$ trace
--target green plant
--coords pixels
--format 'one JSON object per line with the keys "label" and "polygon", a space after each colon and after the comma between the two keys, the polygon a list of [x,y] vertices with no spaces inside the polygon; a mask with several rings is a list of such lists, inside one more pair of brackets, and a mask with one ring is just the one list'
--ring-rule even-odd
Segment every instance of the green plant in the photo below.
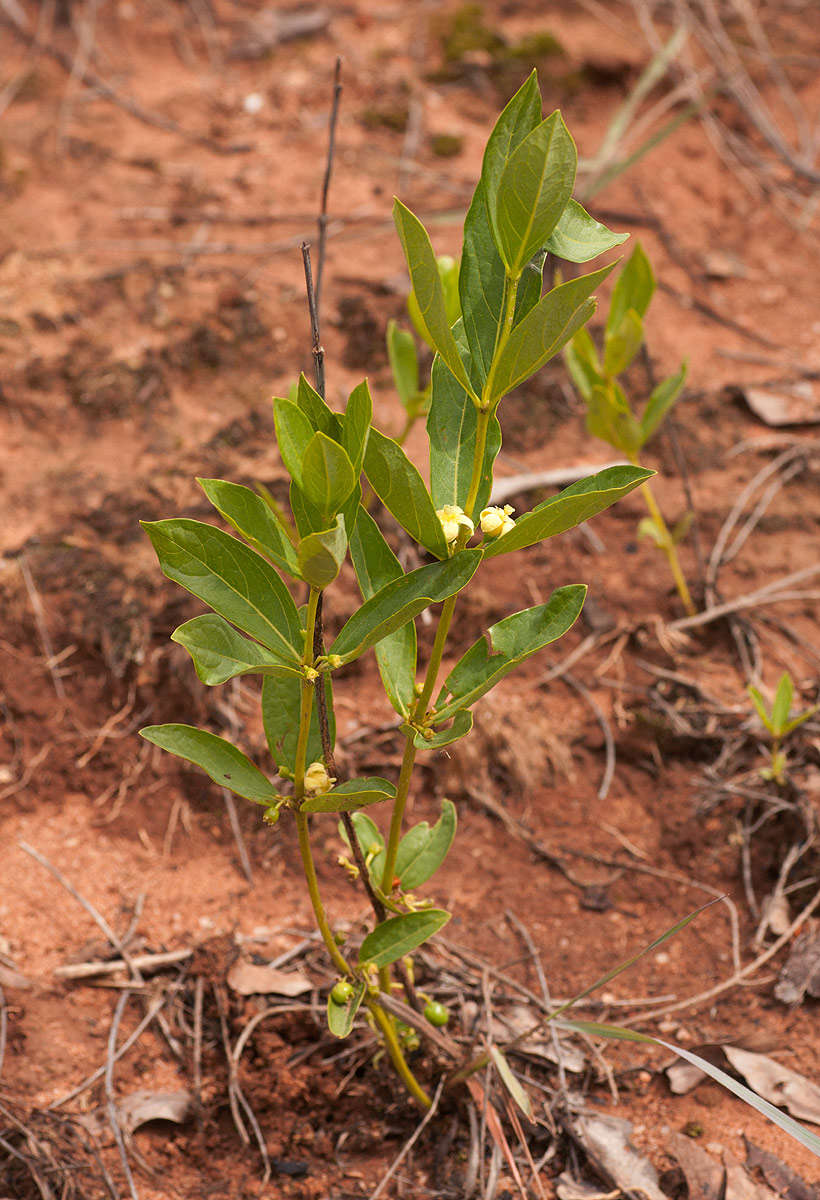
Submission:
{"label": "green plant", "polygon": [[786,754],[781,748],[783,739],[817,712],[820,705],[816,705],[794,716],[790,716],[794,694],[793,683],[790,674],[786,672],[780,677],[771,708],[767,708],[763,695],[755,686],[749,685],[747,689],[761,722],[772,738],[770,765],[759,772],[763,778],[781,784],[785,783],[787,762]]}
{"label": "green plant", "polygon": [[[425,1107],[431,1102],[405,1059],[402,1029],[381,1002],[396,987],[395,970],[412,999],[412,971],[404,959],[446,923],[450,914],[415,895],[441,865],[454,838],[456,809],[445,800],[438,822],[405,828],[404,817],[417,756],[461,739],[472,728],[472,706],[516,666],[569,630],[580,612],[586,589],[578,583],[559,587],[546,603],[505,617],[480,636],[441,681],[440,673],[457,600],[486,559],[525,549],[579,524],[644,482],[652,473],[638,466],[614,467],[575,484],[514,521],[489,505],[494,463],[501,444],[498,408],[504,396],[555,356],[595,311],[593,293],[611,266],[542,292],[541,271],[546,251],[584,262],[624,240],[595,221],[572,198],[577,150],[558,112],[544,119],[534,72],[503,111],[487,144],[482,171],[466,220],[457,288],[457,318],[424,225],[398,200],[393,211],[413,286],[417,320],[436,352],[430,381],[430,486],[395,441],[371,427],[372,405],[366,380],[353,389],[344,412],[335,412],[302,375],[293,397],[274,400],[275,429],[281,458],[290,476],[290,518],[263,496],[233,482],[200,479],[205,495],[242,540],[214,526],[183,518],[143,523],[165,572],[213,610],[183,624],[172,637],[190,653],[200,680],[212,686],[241,675],[261,675],[262,719],[276,775],[262,772],[240,749],[212,732],[180,724],[147,727],[141,736],[205,770],[217,783],[264,807],[266,821],[294,830],[317,925],[340,979],[327,1001],[331,1032],[345,1037],[363,1005],[408,1091]],[[388,700],[398,715],[405,748],[398,778],[339,778],[334,759],[333,685],[347,666],[373,647]],[[373,910],[373,925],[355,952],[339,945],[323,902],[313,854],[310,822],[338,813],[351,860],[342,861],[364,886]],[[361,474],[384,506],[433,561],[405,574],[378,524],[361,503]],[[363,599],[328,646],[323,645],[324,599],[349,553]],[[418,682],[416,619],[423,610],[441,604],[432,650]],[[364,810],[381,804],[390,812],[385,834]],[[307,601],[298,607],[284,579],[305,590]],[[428,997],[434,1022],[443,1015]]]}
{"label": "green plant", "polygon": [[[572,378],[587,407],[587,427],[592,434],[607,442],[637,466],[641,450],[654,435],[681,394],[686,376],[686,362],[677,373],[665,379],[653,389],[640,420],[636,417],[618,377],[632,364],[644,341],[643,320],[656,287],[651,265],[638,243],[616,281],[605,326],[603,354],[601,358],[588,331],[583,328],[578,330],[565,350],[565,359]],[[650,515],[639,523],[639,533],[651,538],[667,558],[679,596],[688,614],[694,615],[695,609],[677,553],[677,546],[688,530],[692,518],[689,513],[670,531],[649,483],[645,482],[641,489]]]}

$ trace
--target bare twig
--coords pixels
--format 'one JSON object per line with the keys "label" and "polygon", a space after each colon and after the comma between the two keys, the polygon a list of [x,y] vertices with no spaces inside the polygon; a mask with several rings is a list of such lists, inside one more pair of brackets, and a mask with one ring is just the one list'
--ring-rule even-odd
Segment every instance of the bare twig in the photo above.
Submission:
{"label": "bare twig", "polygon": [[764,587],[728,602],[707,609],[701,613],[671,622],[667,627],[672,630],[688,629],[704,625],[736,612],[766,604],[795,600],[816,599],[816,593],[790,590],[797,584],[820,573],[820,563],[812,566],[790,574]]}
{"label": "bare twig", "polygon": [[325,261],[328,215],[327,217],[328,198],[334,160],[336,131],[342,87],[341,80],[341,72],[342,62],[341,57],[337,57],[334,70],[334,89],[329,122],[328,145],[325,170],[322,187],[320,209],[318,220],[318,246],[315,288],[317,319],[320,308],[320,300]]}
{"label": "bare twig", "polygon": [[188,948],[174,951],[151,953],[130,956],[128,963],[122,959],[66,964],[55,968],[54,973],[55,978],[71,980],[85,979],[114,974],[133,968],[141,972],[151,972],[186,961],[192,957],[193,951]]}
{"label": "bare twig", "polygon": [[62,681],[53,664],[54,652],[46,622],[44,608],[30,570],[25,558],[21,556],[18,561],[18,566],[26,588],[46,661],[46,665],[50,672],[55,692],[59,699],[64,700],[66,695]]}
{"label": "bare twig", "polygon": [[310,317],[312,338],[312,349],[317,392],[324,398],[325,394],[324,351],[321,344],[319,326],[319,318],[313,281],[309,243],[303,241],[301,245]]}
{"label": "bare twig", "polygon": [[119,1120],[113,1083],[113,1070],[116,1059],[116,1045],[120,1022],[130,996],[130,992],[126,991],[119,997],[115,1010],[109,1034],[108,1049],[104,1080],[109,1120],[117,1146],[132,1200],[139,1200],[128,1158],[122,1129]]}
{"label": "bare twig", "polygon": [[232,793],[227,788],[222,788],[222,794],[239,858],[242,871],[248,883],[253,886],[253,872],[239,821],[236,805]]}
{"label": "bare twig", "polygon": [[616,756],[615,743],[610,725],[605,713],[585,685],[573,675],[565,671],[562,676],[563,681],[580,695],[593,712],[603,733],[605,746],[605,767],[597,795],[599,800],[605,799],[608,794],[614,774],[616,763]]}

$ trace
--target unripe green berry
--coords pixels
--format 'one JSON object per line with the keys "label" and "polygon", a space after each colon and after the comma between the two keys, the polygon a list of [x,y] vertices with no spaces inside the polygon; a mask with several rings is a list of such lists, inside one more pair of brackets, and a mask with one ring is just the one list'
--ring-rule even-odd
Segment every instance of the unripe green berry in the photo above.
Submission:
{"label": "unripe green berry", "polygon": [[354,992],[352,984],[346,980],[339,980],[332,989],[330,995],[331,1000],[335,1005],[342,1006],[348,1003],[352,997]]}
{"label": "unripe green berry", "polygon": [[439,1002],[431,1001],[424,1007],[424,1015],[429,1023],[437,1027],[443,1027],[448,1023],[450,1014],[448,1009],[444,1005]]}

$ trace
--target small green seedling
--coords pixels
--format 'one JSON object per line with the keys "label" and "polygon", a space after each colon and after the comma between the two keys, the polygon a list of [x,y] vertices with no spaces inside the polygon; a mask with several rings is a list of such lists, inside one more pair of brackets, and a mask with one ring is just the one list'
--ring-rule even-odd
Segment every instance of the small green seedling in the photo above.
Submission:
{"label": "small green seedling", "polygon": [[[655,281],[651,266],[639,243],[618,277],[613,293],[605,328],[603,354],[601,358],[586,327],[578,331],[565,351],[565,359],[572,378],[587,407],[587,427],[592,434],[609,443],[637,466],[641,450],[652,437],[681,394],[686,376],[686,364],[655,387],[640,418],[635,415],[623,387],[617,378],[634,362],[644,340],[643,320],[655,290]],[[641,489],[650,515],[640,522],[639,533],[650,538],[666,556],[683,606],[689,615],[694,615],[695,609],[677,554],[677,547],[691,524],[691,514],[687,514],[672,530],[668,527],[649,484],[645,483]]]}
{"label": "small green seedling", "polygon": [[760,770],[761,777],[781,785],[785,783],[786,778],[787,756],[781,748],[783,739],[810,718],[820,709],[820,705],[816,705],[794,716],[790,716],[794,694],[793,683],[790,674],[786,672],[780,677],[771,709],[767,709],[766,703],[760,691],[751,684],[747,689],[761,722],[771,737],[771,750],[769,766]]}

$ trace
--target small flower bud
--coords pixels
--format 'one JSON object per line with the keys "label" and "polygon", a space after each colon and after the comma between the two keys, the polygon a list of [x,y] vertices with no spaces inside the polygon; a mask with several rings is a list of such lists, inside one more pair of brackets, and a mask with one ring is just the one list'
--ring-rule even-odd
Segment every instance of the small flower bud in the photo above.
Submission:
{"label": "small flower bud", "polygon": [[309,682],[314,683],[319,676],[319,672],[313,668],[306,665],[303,669],[304,678]]}
{"label": "small flower bud", "polygon": [[458,539],[462,529],[468,529],[470,537],[474,532],[474,525],[471,519],[466,515],[461,507],[454,505],[446,505],[435,512],[442,526],[448,545],[454,543]]}
{"label": "small flower bud", "polygon": [[335,779],[330,777],[323,763],[317,761],[310,764],[305,773],[304,784],[306,793],[313,795],[321,795],[330,791]]}
{"label": "small flower bud", "polygon": [[336,669],[342,666],[342,659],[340,655],[336,654],[332,654],[328,656],[327,661],[330,669]]}
{"label": "small flower bud", "polygon": [[482,531],[486,536],[494,538],[501,536],[507,533],[513,528],[515,524],[510,515],[516,510],[508,504],[503,507],[493,506],[483,509],[480,515],[480,524]]}

